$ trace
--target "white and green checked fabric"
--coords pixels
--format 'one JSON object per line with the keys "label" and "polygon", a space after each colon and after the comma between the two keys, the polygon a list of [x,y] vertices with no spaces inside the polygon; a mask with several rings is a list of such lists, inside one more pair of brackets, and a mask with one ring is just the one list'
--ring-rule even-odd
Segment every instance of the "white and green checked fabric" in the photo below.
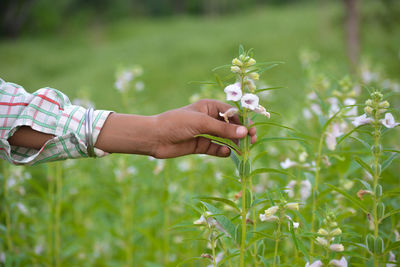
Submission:
{"label": "white and green checked fabric", "polygon": [[[18,164],[32,165],[46,162],[71,158],[88,157],[87,151],[84,127],[86,109],[80,106],[72,105],[68,97],[59,91],[51,88],[43,88],[31,94],[26,92],[23,87],[15,84],[6,82],[0,79],[0,157],[14,164]],[[11,146],[8,141],[8,138],[13,135],[20,126],[28,126],[37,131],[54,135],[55,137],[49,141],[39,150],[21,147]],[[104,123],[111,111],[95,110],[93,117],[93,139],[95,143],[102,127]],[[98,157],[108,154],[100,149],[95,148],[95,152]]]}

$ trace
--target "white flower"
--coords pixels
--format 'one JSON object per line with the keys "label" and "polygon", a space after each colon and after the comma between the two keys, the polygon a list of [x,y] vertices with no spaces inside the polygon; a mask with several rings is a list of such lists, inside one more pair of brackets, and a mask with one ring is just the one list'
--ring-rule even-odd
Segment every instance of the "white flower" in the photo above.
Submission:
{"label": "white flower", "polygon": [[312,104],[310,107],[313,112],[317,115],[322,115],[322,111],[319,105],[317,104]]}
{"label": "white flower", "polygon": [[323,263],[319,260],[316,261],[311,264],[310,265],[308,261],[305,266],[306,267],[322,267],[323,265]]}
{"label": "white flower", "polygon": [[331,246],[330,244],[330,249],[331,251],[340,252],[344,251],[344,246],[341,244],[332,244]]}
{"label": "white flower", "polygon": [[135,88],[136,86],[136,91],[137,91],[139,92],[144,90],[145,86],[144,82],[140,81],[138,81],[137,83],[136,81]]}
{"label": "white flower", "polygon": [[229,102],[229,100],[234,101],[238,101],[240,100],[242,96],[242,92],[240,83],[235,83],[230,85],[229,84],[226,88],[225,86],[224,92],[226,93],[226,98]]}
{"label": "white flower", "polygon": [[395,122],[393,115],[390,113],[386,113],[385,116],[385,118],[379,121],[386,127],[389,128],[393,128],[400,124],[400,123]]}
{"label": "white flower", "polygon": [[265,211],[265,215],[268,216],[274,215],[279,209],[279,207],[277,206],[273,206],[271,207],[266,210]]}
{"label": "white flower", "polygon": [[259,106],[255,108],[254,111],[255,112],[263,115],[267,117],[268,118],[270,118],[270,113],[266,111],[266,110],[263,106],[259,105],[258,105]]}
{"label": "white flower", "polygon": [[326,138],[326,143],[329,150],[335,150],[337,142],[336,141],[336,136],[335,136],[331,133],[327,133]]}
{"label": "white flower", "polygon": [[327,246],[328,244],[328,242],[325,238],[319,237],[316,238],[317,243],[318,243],[323,246]]}
{"label": "white flower", "polygon": [[238,113],[238,109],[234,107],[230,108],[226,111],[223,113],[221,113],[220,111],[219,116],[223,117],[226,122],[229,123],[229,118],[234,116],[234,115]]}
{"label": "white flower", "polygon": [[255,110],[259,105],[259,99],[257,95],[253,94],[246,93],[241,99],[241,101],[242,107],[247,108],[251,110]]}
{"label": "white flower", "polygon": [[286,158],[285,161],[281,162],[280,164],[281,168],[286,169],[290,168],[297,165],[297,163],[293,161],[292,161],[288,158]]}
{"label": "white flower", "polygon": [[340,260],[332,260],[328,263],[330,264],[337,267],[347,267],[348,265],[346,260],[343,256]]}
{"label": "white flower", "polygon": [[21,213],[25,214],[23,215],[28,215],[29,212],[27,208],[23,203],[19,202],[18,201],[17,206]]}
{"label": "white flower", "polygon": [[338,99],[334,97],[332,97],[326,100],[328,101],[326,102],[330,103],[329,116],[331,116],[338,112],[340,110],[339,103]]}
{"label": "white flower", "polygon": [[212,214],[211,212],[207,211],[197,220],[193,222],[195,223],[193,224],[200,225],[208,225],[206,226],[211,227],[215,226],[217,229],[226,234],[229,235],[223,227],[211,216]]}
{"label": "white flower", "polygon": [[291,180],[286,187],[287,189],[284,191],[288,193],[289,198],[293,198],[294,196],[294,188],[297,183],[297,181],[293,180]]}
{"label": "white flower", "polygon": [[[391,251],[389,253],[389,257],[388,261],[391,262],[397,263],[395,254]],[[385,265],[387,266],[385,267],[396,267],[397,264],[389,263]]]}
{"label": "white flower", "polygon": [[337,142],[336,143],[336,138],[344,134],[344,131],[346,127],[346,124],[342,123],[335,123],[328,129],[331,131],[327,132],[326,141],[326,143],[328,147],[328,149],[333,150],[335,150]]}
{"label": "white flower", "polygon": [[305,108],[304,108],[302,112],[303,112],[303,115],[306,120],[309,120],[312,116],[312,114],[309,109]]}
{"label": "white flower", "polygon": [[[356,104],[356,100],[352,98],[346,98],[344,101],[344,105],[349,106],[351,106]],[[351,108],[346,112],[346,115],[351,116],[356,116],[357,114],[357,107],[355,106]]]}
{"label": "white flower", "polygon": [[303,151],[305,152],[300,153],[299,157],[299,161],[301,162],[305,162],[308,156],[307,152]]}
{"label": "white flower", "polygon": [[302,180],[300,184],[300,192],[301,200],[304,201],[308,198],[311,194],[312,185],[309,180]]}
{"label": "white flower", "polygon": [[352,124],[356,127],[367,124],[372,123],[373,120],[370,118],[368,118],[366,114],[364,114],[362,115],[357,117],[353,119]]}
{"label": "white flower", "polygon": [[310,100],[315,100],[319,97],[317,95],[314,91],[310,93],[307,95],[307,98]]}
{"label": "white flower", "polygon": [[268,216],[264,214],[260,214],[259,216],[261,221],[270,222],[274,222],[279,220],[279,218],[278,217],[274,215]]}

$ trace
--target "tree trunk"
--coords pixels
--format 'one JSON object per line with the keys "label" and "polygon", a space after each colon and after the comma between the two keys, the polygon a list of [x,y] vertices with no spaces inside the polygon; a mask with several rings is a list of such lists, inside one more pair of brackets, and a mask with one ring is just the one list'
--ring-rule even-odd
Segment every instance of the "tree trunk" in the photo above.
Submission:
{"label": "tree trunk", "polygon": [[358,4],[359,0],[344,0],[346,16],[345,19],[346,41],[347,54],[350,64],[350,69],[353,74],[355,74],[357,70],[358,63],[359,57],[360,44],[359,37],[359,11]]}

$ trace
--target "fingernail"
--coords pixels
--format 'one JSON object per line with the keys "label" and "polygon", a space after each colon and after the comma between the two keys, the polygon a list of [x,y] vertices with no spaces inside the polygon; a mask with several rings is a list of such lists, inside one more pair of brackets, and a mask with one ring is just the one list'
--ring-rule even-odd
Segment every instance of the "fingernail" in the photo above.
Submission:
{"label": "fingernail", "polygon": [[236,133],[238,135],[242,136],[246,134],[247,132],[247,128],[243,126],[241,126],[237,128]]}

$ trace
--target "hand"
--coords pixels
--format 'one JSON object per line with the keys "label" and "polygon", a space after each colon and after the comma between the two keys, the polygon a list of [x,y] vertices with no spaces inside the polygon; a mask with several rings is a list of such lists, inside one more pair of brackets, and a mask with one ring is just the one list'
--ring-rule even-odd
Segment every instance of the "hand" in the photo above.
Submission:
{"label": "hand", "polygon": [[256,128],[251,128],[249,132],[245,126],[239,126],[240,122],[237,115],[231,118],[231,123],[227,123],[219,116],[219,112],[224,112],[233,106],[214,100],[201,100],[193,104],[177,109],[165,112],[156,116],[156,128],[155,137],[159,141],[152,155],[157,158],[167,158],[180,156],[190,154],[205,154],[223,157],[229,156],[231,150],[227,147],[212,143],[209,139],[200,137],[193,137],[199,134],[208,134],[230,139],[237,143],[239,139],[244,138],[248,133],[251,137],[252,143],[256,141]]}

